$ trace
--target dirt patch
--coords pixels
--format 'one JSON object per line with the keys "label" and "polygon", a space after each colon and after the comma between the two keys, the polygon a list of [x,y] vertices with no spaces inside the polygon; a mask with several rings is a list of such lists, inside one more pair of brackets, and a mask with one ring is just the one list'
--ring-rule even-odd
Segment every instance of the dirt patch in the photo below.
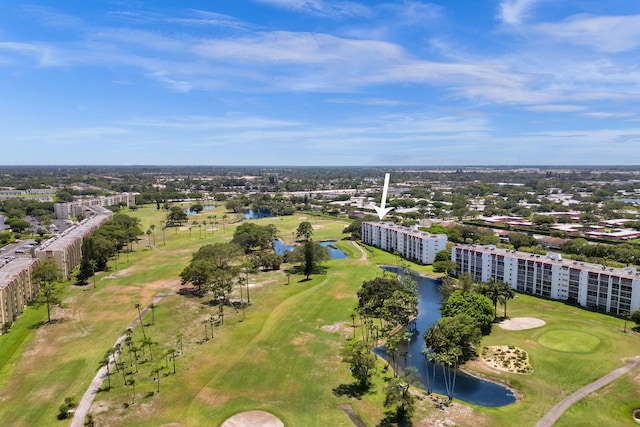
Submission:
{"label": "dirt patch", "polygon": [[104,279],[113,279],[121,277],[126,277],[132,274],[135,269],[134,267],[130,267],[125,269],[116,271],[103,278]]}
{"label": "dirt patch", "polygon": [[272,414],[262,411],[247,411],[235,415],[226,420],[221,427],[284,427],[284,423],[278,418]]}
{"label": "dirt patch", "polygon": [[343,330],[346,326],[347,324],[344,322],[338,322],[331,325],[325,325],[320,328],[322,331],[329,332],[339,332]]}
{"label": "dirt patch", "polygon": [[228,396],[221,395],[211,388],[206,387],[201,389],[201,391],[197,394],[197,398],[207,404],[213,406],[219,406],[225,403],[229,400]]}
{"label": "dirt patch", "polygon": [[542,320],[537,318],[525,317],[520,317],[518,318],[508,319],[503,321],[498,324],[502,329],[511,330],[523,330],[537,328],[546,325],[546,322]]}
{"label": "dirt patch", "polygon": [[527,352],[517,347],[504,345],[502,346],[493,346],[483,347],[481,354],[481,360],[487,365],[499,371],[522,374],[529,374],[533,373],[533,369],[530,364]]}
{"label": "dirt patch", "polygon": [[418,405],[425,405],[422,410],[419,409],[414,419],[414,427],[453,427],[461,425],[471,425],[479,427],[487,425],[485,417],[474,413],[472,408],[454,401],[446,405],[446,399],[432,395],[423,397],[424,401]]}

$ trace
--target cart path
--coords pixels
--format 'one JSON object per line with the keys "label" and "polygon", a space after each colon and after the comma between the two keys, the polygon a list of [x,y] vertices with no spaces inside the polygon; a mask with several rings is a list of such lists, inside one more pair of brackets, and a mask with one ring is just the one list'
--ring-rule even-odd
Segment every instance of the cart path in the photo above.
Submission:
{"label": "cart path", "polygon": [[353,244],[361,253],[362,254],[360,260],[362,261],[366,261],[367,259],[367,255],[365,251],[356,241],[352,241]]}
{"label": "cart path", "polygon": [[631,361],[607,374],[573,393],[558,403],[536,423],[535,427],[551,427],[570,406],[586,396],[629,372],[640,364],[640,356],[635,356]]}
{"label": "cart path", "polygon": [[[85,418],[96,395],[99,391],[103,382],[107,375],[107,366],[103,366],[99,370],[83,396],[73,415],[70,425],[70,427],[84,427]],[[126,327],[133,329],[147,313],[151,309],[147,307]],[[152,301],[152,305],[157,305],[162,298],[171,294],[158,294]],[[115,341],[114,347],[123,342],[128,334],[124,333]],[[110,360],[109,363],[109,369],[112,369],[114,364],[113,360],[117,358],[118,353],[116,352]]]}

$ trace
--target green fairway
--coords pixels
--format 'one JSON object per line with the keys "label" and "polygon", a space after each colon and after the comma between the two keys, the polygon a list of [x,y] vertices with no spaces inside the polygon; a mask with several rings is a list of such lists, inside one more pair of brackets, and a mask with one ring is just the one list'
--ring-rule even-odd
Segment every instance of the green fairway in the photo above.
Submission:
{"label": "green fairway", "polygon": [[597,347],[600,343],[600,339],[596,336],[583,332],[572,330],[550,330],[539,337],[538,342],[549,349],[565,352],[574,353],[590,353],[596,350]]}
{"label": "green fairway", "polygon": [[[228,417],[244,410],[263,409],[276,415],[288,426],[353,426],[338,404],[349,403],[368,425],[378,425],[384,417],[383,377],[375,377],[372,391],[356,399],[335,391],[352,382],[347,366],[340,361],[339,348],[353,334],[351,314],[356,304],[356,293],[363,281],[382,274],[376,265],[405,263],[412,269],[432,275],[430,266],[417,266],[371,246],[366,248],[367,260],[351,241],[341,241],[345,220],[298,214],[294,216],[255,220],[258,224],[276,224],[285,243],[292,244],[296,227],[304,220],[313,223],[314,240],[337,239],[337,244],[350,258],[323,262],[326,270],[305,282],[303,275],[286,275],[287,264],[280,271],[252,274],[249,278],[251,303],[244,309],[225,306],[225,324],[213,325],[208,321],[219,309],[208,299],[180,295],[179,274],[199,247],[208,243],[229,241],[237,224],[221,223],[224,212],[220,206],[206,214],[217,217],[218,225],[207,219],[206,235],[200,226],[160,229],[167,212],[146,206],[128,214],[141,218],[143,231],[155,224],[153,236],[144,236],[130,253],[110,262],[111,270],[97,275],[97,288],[68,286],[64,308],[54,310],[55,323],[33,329],[29,327],[43,319],[43,311],[27,310],[9,334],[0,337],[0,421],[11,426],[65,425],[69,422],[55,420],[59,407],[68,395],[78,402],[98,369],[101,358],[137,314],[134,304],[149,305],[156,295],[165,294],[155,310],[153,325],[149,314],[144,320],[146,335],[152,340],[152,355],[140,352],[137,374],[126,350],[122,354],[128,379],[135,378],[135,395],[120,371],[111,374],[112,390],[98,393],[90,411],[100,425],[147,426],[178,424],[186,426],[219,425]],[[530,375],[499,373],[471,364],[468,368],[511,383],[523,396],[519,402],[502,408],[483,408],[465,404],[464,409],[438,409],[429,398],[421,401],[414,420],[451,420],[461,426],[532,425],[559,400],[624,363],[624,359],[640,353],[640,338],[637,332],[622,333],[622,320],[551,301],[520,295],[508,305],[509,317],[537,317],[547,322],[542,328],[520,331],[503,330],[496,325],[481,345],[514,345],[528,352],[534,373]],[[628,425],[623,413],[640,406],[638,373],[637,369],[579,404],[603,414],[593,417],[572,407],[557,425],[575,425],[592,418],[603,425]],[[231,300],[247,300],[246,289],[234,288]],[[167,352],[171,347],[178,352],[175,375]],[[142,343],[142,330],[138,326],[131,337],[138,347]],[[160,367],[160,394],[153,372]],[[607,413],[613,413],[611,424],[604,423]]]}

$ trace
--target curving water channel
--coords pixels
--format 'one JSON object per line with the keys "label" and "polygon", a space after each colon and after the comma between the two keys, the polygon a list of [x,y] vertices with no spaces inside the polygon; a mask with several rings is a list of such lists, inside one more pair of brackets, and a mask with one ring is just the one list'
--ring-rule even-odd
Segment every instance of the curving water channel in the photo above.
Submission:
{"label": "curving water channel", "polygon": [[[417,369],[420,376],[419,380],[425,389],[429,389],[440,394],[446,395],[442,370],[441,366],[435,366],[424,358],[422,351],[426,348],[423,337],[425,331],[441,317],[440,308],[442,296],[438,289],[438,281],[412,274],[412,278],[417,282],[419,295],[418,316],[415,321],[416,327],[410,342],[400,344],[396,356],[400,369],[404,368],[405,362],[403,357],[397,355],[407,351],[406,366],[413,366]],[[454,392],[454,398],[467,402],[487,407],[496,407],[508,405],[516,401],[514,394],[507,388],[497,384],[467,375],[458,370]],[[391,356],[381,347],[375,351],[391,363]],[[383,266],[384,270],[395,273],[399,271],[399,267]],[[427,369],[430,374],[427,378]],[[435,371],[435,379],[433,375]]]}
{"label": "curving water channel", "polygon": [[[322,246],[327,247],[331,259],[343,259],[349,257],[346,253],[336,247],[335,248],[336,241],[324,241],[319,243]],[[294,246],[290,245],[286,245],[282,240],[278,239],[273,241],[273,245],[275,253],[279,255],[283,255],[287,251],[293,251]]]}

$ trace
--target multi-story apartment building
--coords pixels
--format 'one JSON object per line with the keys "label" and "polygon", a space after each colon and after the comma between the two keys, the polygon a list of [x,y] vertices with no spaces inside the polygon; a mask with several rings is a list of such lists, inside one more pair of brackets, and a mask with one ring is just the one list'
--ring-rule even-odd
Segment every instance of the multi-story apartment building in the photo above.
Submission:
{"label": "multi-story apartment building", "polygon": [[509,283],[511,288],[521,292],[566,301],[613,314],[629,313],[640,309],[640,273],[633,267],[621,268],[611,268],[600,265],[570,260],[564,260],[560,254],[549,252],[545,255],[539,255],[497,248],[493,246],[459,245],[452,249],[452,261],[459,265],[458,273],[470,272],[476,282],[486,282],[492,279]]}
{"label": "multi-story apartment building", "polygon": [[32,276],[33,269],[39,264],[39,260],[31,258],[17,258],[5,263],[0,263],[0,324],[4,325],[8,323],[13,323],[23,310],[27,304],[35,298],[39,290],[37,283],[33,281]]}
{"label": "multi-story apartment building", "polygon": [[99,226],[113,218],[113,212],[100,206],[89,205],[85,207],[92,212],[92,215],[86,218],[78,224],[71,227],[60,234],[44,242],[34,250],[34,256],[42,261],[48,260],[52,260],[56,263],[64,277],[68,278],[75,267],[80,263],[82,255],[81,251],[83,238],[92,234]]}
{"label": "multi-story apartment building", "polygon": [[117,205],[127,206],[135,205],[135,197],[137,193],[127,193],[125,192],[108,196],[104,196],[65,203],[58,203],[54,204],[54,209],[57,219],[68,219],[83,216],[91,215],[92,210],[87,210],[88,207],[93,206],[98,206],[105,207]]}
{"label": "multi-story apartment building", "polygon": [[363,222],[362,227],[362,242],[392,252],[398,251],[404,258],[424,264],[432,264],[438,251],[446,249],[447,236],[443,234],[433,234],[406,227],[400,226],[387,222]]}

